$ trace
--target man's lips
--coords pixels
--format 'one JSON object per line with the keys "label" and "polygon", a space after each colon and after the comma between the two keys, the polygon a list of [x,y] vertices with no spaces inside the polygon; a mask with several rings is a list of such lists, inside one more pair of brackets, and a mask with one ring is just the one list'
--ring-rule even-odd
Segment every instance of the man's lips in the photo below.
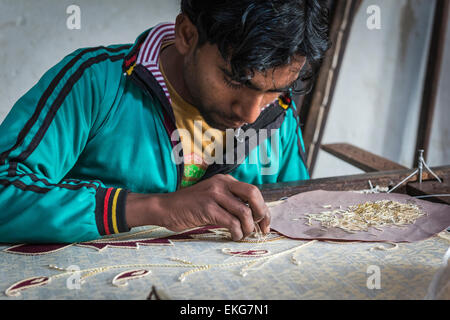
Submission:
{"label": "man's lips", "polygon": [[227,123],[224,123],[223,128],[224,129],[237,129],[243,125],[244,125],[244,122],[231,122]]}
{"label": "man's lips", "polygon": [[215,124],[212,126],[220,130],[224,131],[227,129],[236,129],[246,124],[246,122],[235,118],[229,119],[231,118],[220,116],[216,116],[215,119],[210,119],[215,121],[210,121]]}
{"label": "man's lips", "polygon": [[229,129],[236,129],[240,127],[246,123],[242,121],[230,121],[226,119],[223,120],[221,124],[226,128]]}

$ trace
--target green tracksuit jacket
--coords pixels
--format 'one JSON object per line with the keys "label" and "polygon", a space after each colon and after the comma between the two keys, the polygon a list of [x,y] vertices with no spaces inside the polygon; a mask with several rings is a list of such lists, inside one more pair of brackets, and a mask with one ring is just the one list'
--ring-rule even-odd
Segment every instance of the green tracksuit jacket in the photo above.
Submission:
{"label": "green tracksuit jacket", "polygon": [[[177,165],[171,158],[172,150],[179,140],[172,141],[171,137],[175,126],[173,111],[159,84],[148,70],[139,65],[134,65],[139,48],[149,30],[139,36],[134,44],[79,49],[68,56],[44,74],[37,84],[18,100],[0,126],[0,242],[80,242],[99,238],[104,235],[129,231],[125,217],[125,200],[128,192],[147,193],[166,193],[176,191],[179,187],[183,171],[183,164]],[[246,153],[247,158],[258,153],[259,148],[266,148],[272,159],[277,158],[277,170],[272,174],[261,174],[265,164],[258,159],[257,163],[214,164],[209,167],[203,179],[218,173],[229,173],[240,181],[257,184],[310,179],[301,156],[304,151],[300,132],[292,107],[284,109],[275,103],[263,111],[257,121],[245,129],[279,128],[276,140],[279,147],[274,152],[269,139],[258,141],[259,145]]]}

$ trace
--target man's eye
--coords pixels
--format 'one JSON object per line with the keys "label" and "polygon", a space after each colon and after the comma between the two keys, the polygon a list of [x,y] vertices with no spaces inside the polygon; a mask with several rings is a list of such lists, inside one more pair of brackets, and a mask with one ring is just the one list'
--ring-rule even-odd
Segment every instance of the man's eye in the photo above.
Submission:
{"label": "man's eye", "polygon": [[224,75],[223,80],[227,86],[231,88],[232,89],[237,90],[242,88],[243,86],[243,84],[235,82],[234,82],[230,80],[226,77]]}

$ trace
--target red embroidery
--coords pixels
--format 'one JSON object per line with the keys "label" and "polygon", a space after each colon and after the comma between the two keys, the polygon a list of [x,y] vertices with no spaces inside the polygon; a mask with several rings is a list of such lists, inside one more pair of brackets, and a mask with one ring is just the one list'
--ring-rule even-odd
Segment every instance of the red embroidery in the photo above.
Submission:
{"label": "red embroidery", "polygon": [[235,251],[229,252],[230,254],[239,255],[245,255],[252,256],[264,254],[268,253],[268,251],[266,250],[249,250],[247,251]]}
{"label": "red embroidery", "polygon": [[20,244],[8,248],[4,250],[4,252],[17,254],[30,255],[36,255],[52,253],[58,251],[67,247],[71,246],[73,244]]}
{"label": "red embroidery", "polygon": [[239,251],[231,251],[231,249],[227,248],[222,249],[222,251],[223,253],[235,256],[248,257],[254,256],[253,257],[257,256],[261,256],[269,254],[269,251],[264,249],[249,250]]}
{"label": "red embroidery", "polygon": [[34,255],[49,254],[73,245],[95,249],[100,251],[108,247],[138,249],[140,245],[173,245],[173,241],[191,241],[202,240],[200,237],[195,236],[208,235],[218,235],[213,231],[220,228],[216,226],[206,226],[199,228],[168,236],[156,238],[125,240],[116,240],[113,238],[102,240],[93,241],[71,244],[21,244],[10,247],[4,250],[4,252],[17,254],[30,255]]}
{"label": "red embroidery", "polygon": [[42,277],[35,277],[26,279],[16,283],[9,287],[4,293],[8,296],[18,296],[20,295],[20,291],[33,287],[45,285],[50,282],[50,278],[48,277],[44,277],[40,276]]}
{"label": "red embroidery", "polygon": [[144,277],[150,274],[152,272],[151,271],[144,269],[139,269],[137,270],[130,270],[120,273],[113,278],[112,283],[113,285],[118,286],[125,286],[129,283],[126,281],[139,278]]}

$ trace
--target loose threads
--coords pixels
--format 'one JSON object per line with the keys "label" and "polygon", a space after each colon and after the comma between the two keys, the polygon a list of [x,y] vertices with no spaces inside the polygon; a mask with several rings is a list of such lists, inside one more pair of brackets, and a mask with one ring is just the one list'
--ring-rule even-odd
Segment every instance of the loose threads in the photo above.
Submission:
{"label": "loose threads", "polygon": [[51,264],[47,266],[51,269],[54,269],[60,271],[73,271],[65,268],[64,268],[56,266],[56,265]]}
{"label": "loose threads", "polygon": [[370,247],[369,251],[379,250],[384,251],[388,251],[397,250],[399,247],[397,243],[387,242],[388,243],[394,246],[390,248],[389,248],[386,246],[379,245],[371,248]]}
{"label": "loose threads", "polygon": [[450,241],[450,232],[448,232],[444,230],[444,231],[441,232],[437,234],[438,237],[444,239],[448,241]]}
{"label": "loose threads", "polygon": [[253,261],[243,267],[240,272],[240,274],[242,277],[246,277],[248,274],[247,270],[249,269],[253,266],[258,262],[260,261]]}
{"label": "loose threads", "polygon": [[415,204],[404,204],[399,202],[388,200],[382,200],[374,202],[368,202],[351,206],[346,209],[338,209],[330,211],[326,211],[316,214],[309,214],[304,217],[308,220],[306,225],[311,225],[313,220],[320,222],[323,228],[330,228],[337,227],[349,233],[354,233],[358,231],[368,231],[369,226],[381,231],[378,227],[389,226],[397,226],[402,227],[413,223],[419,218],[426,214]]}
{"label": "loose threads", "polygon": [[291,262],[295,264],[296,265],[300,265],[301,263],[301,261],[296,258],[296,252],[297,254],[299,250],[307,246],[311,245],[316,242],[317,242],[317,240],[313,240],[296,249],[292,254],[291,258]]}

